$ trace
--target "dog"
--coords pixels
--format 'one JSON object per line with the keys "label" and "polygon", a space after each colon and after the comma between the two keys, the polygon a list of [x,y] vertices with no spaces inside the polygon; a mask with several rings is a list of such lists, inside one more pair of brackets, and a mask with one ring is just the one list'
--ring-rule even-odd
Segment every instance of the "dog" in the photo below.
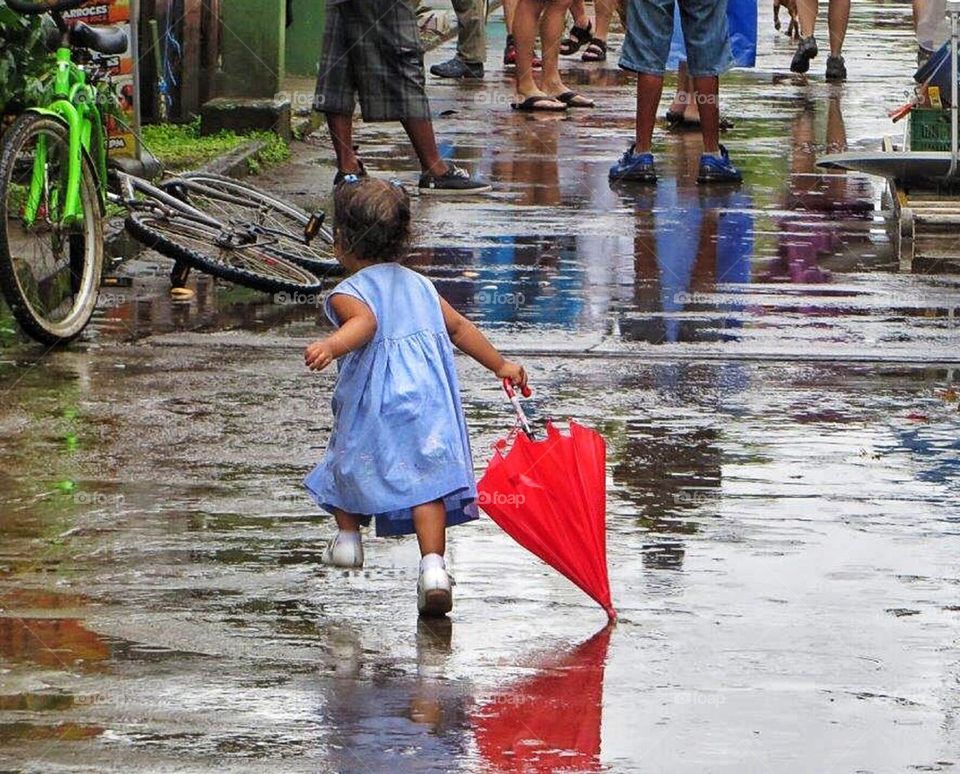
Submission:
{"label": "dog", "polygon": [[781,6],[785,6],[789,15],[790,20],[785,34],[793,40],[799,40],[800,36],[799,30],[797,4],[797,0],[773,0],[774,25],[776,30],[781,30],[781,24],[779,14]]}

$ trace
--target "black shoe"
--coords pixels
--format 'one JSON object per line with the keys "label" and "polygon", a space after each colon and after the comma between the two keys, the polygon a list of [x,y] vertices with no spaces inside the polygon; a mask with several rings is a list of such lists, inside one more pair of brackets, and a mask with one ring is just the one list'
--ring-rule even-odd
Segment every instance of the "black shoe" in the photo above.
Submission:
{"label": "black shoe", "polygon": [[338,170],[333,181],[333,187],[335,188],[342,183],[347,176],[351,175],[357,178],[362,178],[367,177],[367,172],[364,167],[363,162],[358,159],[357,162],[360,169],[356,172],[345,172]]}
{"label": "black shoe", "polygon": [[483,63],[469,63],[459,57],[455,57],[447,61],[431,66],[430,71],[431,74],[442,78],[465,79],[482,79],[484,76],[484,68]]}
{"label": "black shoe", "polygon": [[443,175],[437,175],[427,172],[421,175],[418,186],[421,194],[434,194],[443,195],[484,193],[492,190],[492,186],[472,176],[465,170],[450,164]]}
{"label": "black shoe", "polygon": [[792,72],[800,74],[808,72],[811,59],[815,58],[818,54],[817,44],[814,35],[801,39],[791,62],[790,68]]}
{"label": "black shoe", "polygon": [[828,57],[826,64],[826,80],[832,82],[841,82],[847,80],[847,72],[844,60],[842,56],[831,56]]}

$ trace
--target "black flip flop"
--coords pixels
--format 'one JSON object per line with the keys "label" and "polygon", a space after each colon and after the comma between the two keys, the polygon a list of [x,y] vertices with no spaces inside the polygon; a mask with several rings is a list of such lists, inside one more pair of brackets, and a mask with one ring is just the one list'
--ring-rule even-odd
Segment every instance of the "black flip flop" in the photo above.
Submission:
{"label": "black flip flop", "polygon": [[560,101],[554,98],[544,95],[529,96],[520,103],[511,103],[511,108],[518,111],[529,112],[564,112],[567,108],[566,103],[561,107],[549,106],[551,107],[539,107],[545,102],[549,102]]}
{"label": "black flip flop", "polygon": [[[684,118],[683,113],[675,113],[668,111],[665,117],[670,129],[689,131],[698,130],[702,127],[699,120],[696,121]],[[727,131],[735,127],[735,123],[725,116],[721,116],[719,126],[720,131]]]}
{"label": "black flip flop", "polygon": [[[569,108],[584,108],[582,109],[592,108],[596,106],[593,101],[573,91],[568,91],[554,97],[555,100],[561,102]],[[578,104],[576,100],[583,100]]]}

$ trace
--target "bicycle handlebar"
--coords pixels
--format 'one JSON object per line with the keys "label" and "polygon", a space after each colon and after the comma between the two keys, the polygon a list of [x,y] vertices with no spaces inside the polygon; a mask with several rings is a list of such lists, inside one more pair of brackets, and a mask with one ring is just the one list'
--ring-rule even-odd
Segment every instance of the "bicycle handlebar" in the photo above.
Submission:
{"label": "bicycle handlebar", "polygon": [[47,13],[60,13],[75,9],[82,5],[87,0],[58,0],[35,2],[30,2],[27,0],[6,0],[6,5],[10,8],[22,14],[33,15],[37,15]]}

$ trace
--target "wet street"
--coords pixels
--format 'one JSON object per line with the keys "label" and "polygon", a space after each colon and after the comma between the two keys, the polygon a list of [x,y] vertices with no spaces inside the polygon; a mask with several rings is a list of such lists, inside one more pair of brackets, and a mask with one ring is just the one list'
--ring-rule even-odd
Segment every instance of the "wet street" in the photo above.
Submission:
{"label": "wet street", "polygon": [[[656,188],[609,187],[606,170],[628,144],[633,120],[632,80],[615,68],[620,35],[605,69],[570,60],[565,75],[600,107],[557,117],[511,112],[512,87],[499,62],[504,34],[498,13],[492,24],[487,78],[481,83],[429,83],[443,149],[492,180],[494,193],[471,201],[415,200],[418,266],[532,376],[534,421],[572,418],[601,430],[608,442],[608,558],[618,625],[563,578],[528,555],[488,519],[451,530],[448,561],[457,583],[449,621],[417,621],[417,542],[368,537],[363,571],[331,570],[318,562],[332,524],[317,514],[299,484],[327,443],[334,373],[305,373],[300,352],[325,324],[318,299],[269,298],[195,277],[192,302],[170,303],[164,259],[148,254],[119,268],[133,286],[106,289],[96,324],[81,344],[53,354],[5,336],[0,363],[0,770],[32,772],[858,772],[957,771],[960,755],[960,262],[898,258],[886,185],[875,177],[819,174],[814,160],[835,149],[877,148],[884,134],[903,134],[885,112],[905,101],[916,60],[909,3],[855,2],[846,52],[849,83],[825,85],[822,53],[806,79],[788,74],[791,46],[761,5],[759,66],[723,80],[721,104],[736,126],[722,139],[746,178],[740,188],[697,188],[698,134],[655,134],[662,178]],[[513,419],[495,379],[468,358],[457,358],[478,475]],[[319,134],[293,146],[293,160],[256,181],[312,207],[325,206],[334,171],[327,139]],[[359,126],[357,139],[370,172],[414,184],[418,171],[398,126]],[[451,55],[450,44],[428,55],[428,66]]]}

